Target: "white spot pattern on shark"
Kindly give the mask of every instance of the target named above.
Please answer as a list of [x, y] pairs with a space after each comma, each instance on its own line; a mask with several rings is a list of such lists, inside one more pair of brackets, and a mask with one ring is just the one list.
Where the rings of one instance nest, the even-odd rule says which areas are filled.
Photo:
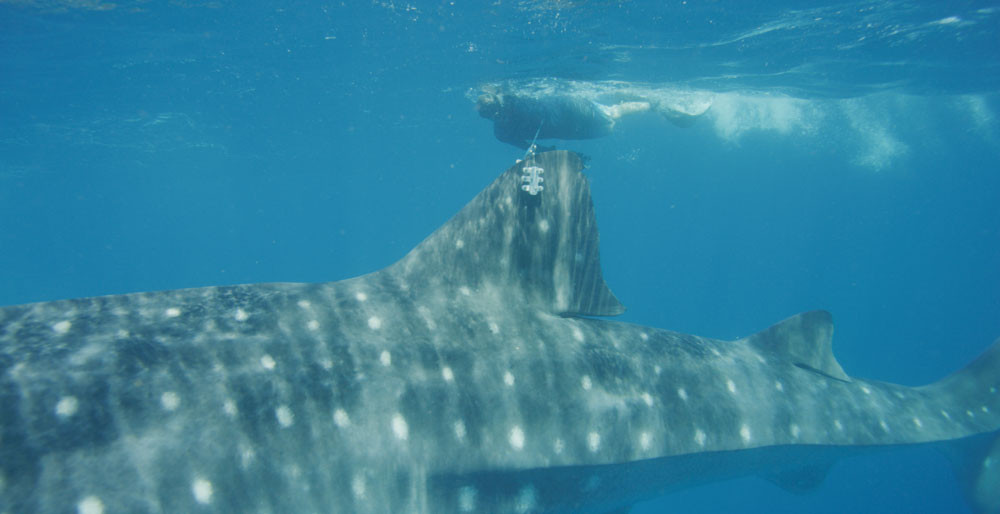
[[[708, 482], [730, 474], [780, 474], [809, 462], [815, 447], [828, 454], [821, 464], [863, 448], [908, 444], [946, 445], [966, 437], [994, 437], [1000, 427], [1000, 400], [996, 395], [1000, 353], [995, 345], [970, 368], [931, 386], [912, 388], [852, 378], [841, 369], [832, 354], [832, 321], [824, 311], [804, 313], [733, 343], [593, 318], [623, 311], [601, 278], [596, 231], [587, 185], [573, 154], [557, 152], [537, 157], [548, 171], [545, 195], [518, 194], [516, 166], [400, 262], [376, 273], [337, 283], [227, 286], [0, 307], [0, 382], [9, 408], [0, 418], [5, 458], [0, 464], [0, 512], [37, 511], [127, 512], [139, 504], [160, 512], [239, 511], [251, 506], [271, 512], [540, 512], [625, 507], [638, 498], [671, 487], [678, 470], [702, 470], [690, 479]], [[993, 454], [963, 470], [973, 477], [996, 462]], [[23, 462], [33, 472], [13, 476], [10, 462]], [[15, 493], [27, 507], [8, 503]], [[34, 441], [30, 448], [8, 433]]]

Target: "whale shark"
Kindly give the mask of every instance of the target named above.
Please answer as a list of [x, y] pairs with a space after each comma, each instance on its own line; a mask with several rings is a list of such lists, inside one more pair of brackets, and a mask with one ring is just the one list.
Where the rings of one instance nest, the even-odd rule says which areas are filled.
[[687, 487], [745, 476], [760, 476], [792, 492], [814, 489], [838, 459], [897, 447], [928, 446], [941, 450], [952, 463], [972, 510], [1000, 513], [1000, 340], [964, 369], [920, 388], [849, 376], [833, 356], [833, 319], [824, 310], [801, 313], [745, 338], [725, 341], [603, 319], [625, 311], [602, 277], [597, 224], [581, 157], [568, 151], [527, 154], [396, 264], [360, 277], [329, 283], [273, 283], [198, 288], [47, 302], [0, 308], [0, 512], [82, 513], [242, 512], [461, 513], [621, 513], [638, 503]]

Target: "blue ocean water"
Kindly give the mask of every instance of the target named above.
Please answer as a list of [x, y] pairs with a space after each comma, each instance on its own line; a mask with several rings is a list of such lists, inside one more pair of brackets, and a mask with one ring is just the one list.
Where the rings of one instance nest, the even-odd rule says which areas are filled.
[[[967, 1], [810, 2], [667, 1], [325, 2], [103, 2], [99, 0], [0, 1], [0, 305], [139, 291], [251, 282], [340, 280], [391, 264], [448, 218], [523, 153], [494, 139], [490, 123], [478, 116], [469, 98], [489, 84], [631, 85], [657, 91], [696, 91], [712, 94], [713, 106], [690, 127], [678, 127], [653, 114], [624, 118], [608, 138], [554, 144], [587, 154], [602, 242], [602, 262], [607, 283], [629, 309], [623, 320], [719, 338], [744, 336], [800, 311], [827, 308], [837, 320], [834, 351], [848, 374], [913, 385], [934, 381], [967, 363], [1000, 334], [1000, 3]], [[818, 491], [799, 497], [754, 477], [685, 491], [645, 505], [637, 512], [967, 512], [946, 460], [927, 451], [910, 450], [841, 462]]]

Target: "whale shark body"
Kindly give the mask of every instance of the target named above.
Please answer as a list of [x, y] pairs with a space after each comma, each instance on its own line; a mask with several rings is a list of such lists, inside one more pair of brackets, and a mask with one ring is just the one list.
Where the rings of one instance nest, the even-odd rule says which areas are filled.
[[39, 303], [0, 309], [0, 512], [112, 512], [591, 513], [626, 512], [631, 505], [682, 487], [747, 475], [760, 475], [791, 491], [813, 488], [838, 458], [897, 445], [932, 445], [949, 454], [974, 510], [1000, 512], [1000, 346], [996, 343], [966, 369], [929, 386], [914, 388], [849, 377], [833, 357], [831, 315], [821, 311], [802, 313], [747, 338], [728, 342], [589, 317], [620, 314], [624, 309], [602, 279], [592, 202], [579, 156], [561, 151], [535, 155], [507, 170], [459, 213], [394, 265], [359, 278], [324, 284], [264, 284], [202, 288]]

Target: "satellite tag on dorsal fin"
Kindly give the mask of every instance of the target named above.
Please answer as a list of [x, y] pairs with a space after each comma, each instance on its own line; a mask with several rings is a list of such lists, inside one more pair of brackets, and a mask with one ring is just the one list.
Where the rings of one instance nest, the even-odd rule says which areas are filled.
[[[508, 300], [528, 303], [539, 310], [560, 315], [588, 315], [607, 316], [621, 314], [625, 309], [604, 282], [600, 268], [599, 239], [588, 182], [582, 173], [583, 163], [577, 154], [566, 151], [552, 151], [533, 155], [531, 159], [519, 162], [501, 175], [452, 218], [410, 252], [407, 256], [386, 270], [412, 286], [437, 287], [451, 290], [487, 288], [511, 293]], [[544, 187], [523, 187], [540, 184], [539, 176], [544, 176]]]

